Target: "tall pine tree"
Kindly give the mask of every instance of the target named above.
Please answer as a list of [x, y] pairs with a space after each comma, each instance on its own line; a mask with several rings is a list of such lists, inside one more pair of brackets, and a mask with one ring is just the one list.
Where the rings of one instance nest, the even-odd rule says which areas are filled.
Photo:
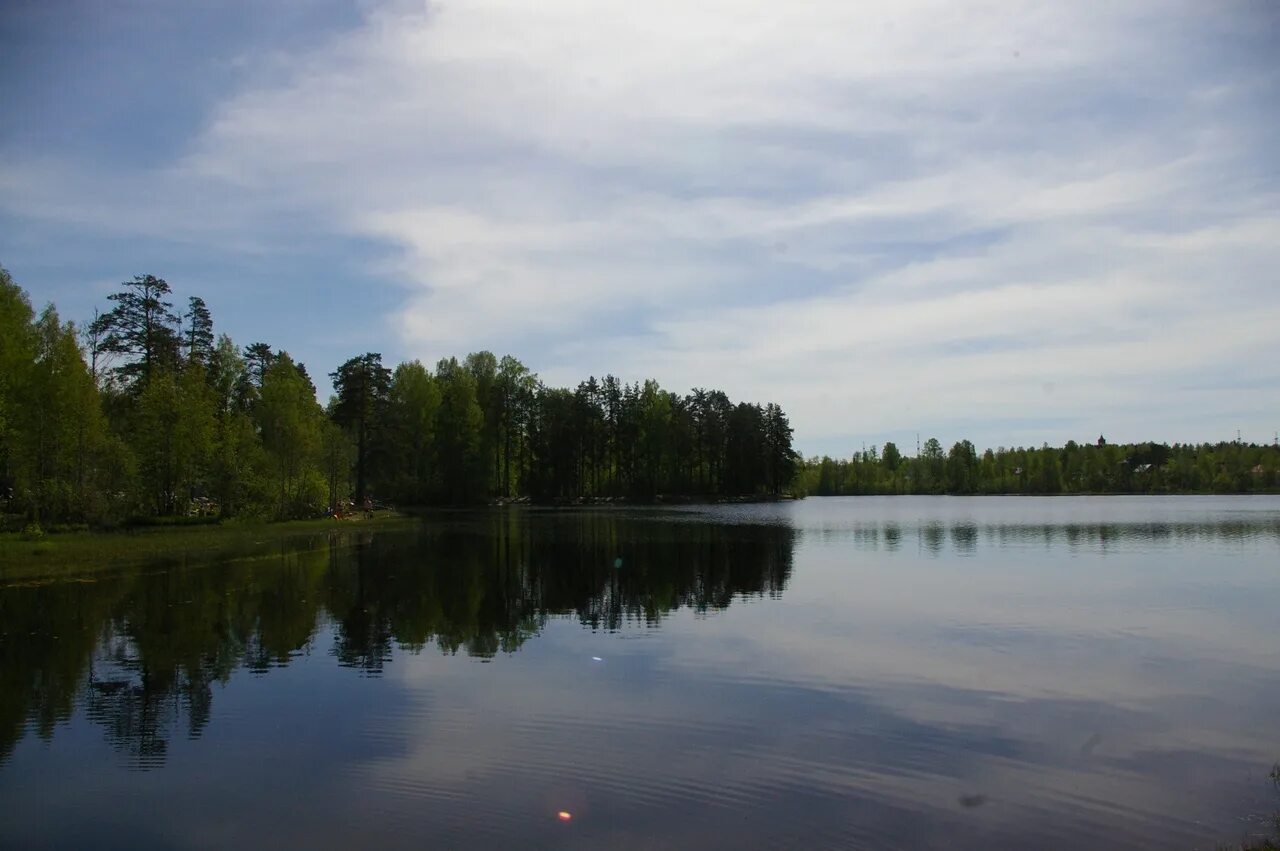
[[356, 446], [356, 498], [361, 501], [368, 495], [370, 480], [381, 454], [378, 439], [383, 428], [390, 388], [391, 372], [382, 365], [380, 353], [369, 353], [349, 359], [330, 375], [336, 394], [330, 413], [333, 420], [348, 432]]
[[166, 280], [150, 275], [142, 275], [122, 284], [123, 289], [107, 297], [116, 305], [105, 317], [106, 334], [101, 345], [104, 351], [127, 356], [129, 360], [114, 368], [114, 373], [129, 387], [140, 393], [156, 372], [174, 369], [178, 361], [179, 343], [176, 327], [179, 321], [166, 298], [172, 293]]

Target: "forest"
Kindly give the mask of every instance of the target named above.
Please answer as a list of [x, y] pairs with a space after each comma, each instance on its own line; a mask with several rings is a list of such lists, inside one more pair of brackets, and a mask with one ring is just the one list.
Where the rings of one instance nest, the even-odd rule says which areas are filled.
[[1280, 447], [1237, 442], [1195, 445], [1089, 443], [979, 451], [961, 439], [947, 451], [932, 437], [911, 457], [890, 443], [848, 457], [800, 459], [792, 447], [792, 428], [777, 404], [734, 403], [722, 391], [697, 389], [681, 396], [650, 381], [628, 384], [611, 375], [587, 378], [572, 389], [547, 386], [517, 358], [482, 352], [440, 360], [432, 370], [416, 360], [386, 367], [377, 352], [355, 355], [327, 374], [335, 392], [322, 407], [308, 366], [264, 341], [238, 346], [227, 334], [215, 334], [211, 311], [197, 295], [176, 312], [169, 283], [148, 274], [123, 283], [91, 318], [81, 323], [63, 321], [52, 304], [37, 313], [25, 292], [0, 268], [0, 519], [6, 527], [110, 526], [200, 515], [274, 520], [315, 517], [347, 500], [404, 506], [460, 505], [519, 499], [550, 503], [583, 499], [738, 498], [774, 495], [1280, 492]]
[[797, 489], [815, 495], [922, 494], [1025, 494], [1030, 495], [1102, 493], [1140, 494], [1280, 492], [1280, 446], [1233, 442], [1194, 445], [1153, 443], [1125, 444], [1108, 443], [1103, 435], [1094, 444], [1069, 441], [1062, 447], [988, 449], [980, 455], [969, 440], [957, 441], [947, 452], [934, 437], [925, 442], [916, 457], [904, 456], [893, 442], [852, 454], [850, 459], [812, 458], [805, 461], [798, 475]]
[[98, 528], [142, 520], [200, 515], [278, 519], [317, 517], [348, 499], [398, 505], [471, 504], [521, 497], [544, 503], [593, 497], [650, 501], [668, 494], [714, 498], [777, 495], [792, 481], [799, 464], [786, 414], [776, 404], [733, 403], [722, 391], [698, 389], [681, 396], [652, 382], [626, 383], [611, 375], [584, 380], [574, 389], [547, 386], [518, 359], [484, 352], [440, 360], [433, 370], [415, 360], [388, 367], [374, 351], [354, 356], [328, 374], [335, 392], [322, 407], [308, 366], [265, 341], [241, 346], [215, 331], [210, 309], [195, 295], [178, 311], [168, 282], [148, 274], [123, 283], [96, 315], [81, 323], [62, 320], [53, 304], [36, 313], [26, 293], [0, 268], [0, 515], [23, 527], [82, 525]]

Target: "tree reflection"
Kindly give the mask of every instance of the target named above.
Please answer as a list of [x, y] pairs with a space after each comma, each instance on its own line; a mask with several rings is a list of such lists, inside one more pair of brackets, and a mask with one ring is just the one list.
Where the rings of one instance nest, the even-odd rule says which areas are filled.
[[58, 724], [68, 720], [90, 668], [90, 661], [118, 593], [113, 587], [72, 583], [55, 583], [0, 588], [0, 764], [6, 759], [26, 729], [48, 741]]
[[702, 611], [727, 607], [736, 596], [781, 593], [790, 573], [794, 531], [780, 526], [736, 526], [654, 522], [598, 513], [542, 517], [532, 523], [517, 514], [496, 514], [466, 522], [424, 527], [416, 537], [384, 537], [364, 542], [348, 557], [355, 569], [331, 571], [328, 607], [339, 627], [335, 654], [340, 662], [376, 674], [391, 657], [393, 644], [415, 652], [434, 642], [442, 651], [482, 657], [513, 652], [541, 629], [548, 617], [573, 614], [590, 629], [618, 630], [629, 621], [657, 624], [666, 613], [684, 607]]
[[446, 653], [485, 658], [518, 650], [554, 617], [573, 617], [590, 629], [617, 630], [629, 623], [656, 624], [675, 609], [717, 610], [744, 596], [780, 595], [790, 577], [795, 531], [788, 527], [674, 522], [610, 512], [528, 514], [516, 511], [458, 516], [446, 522], [427, 522], [409, 532], [362, 535], [343, 530], [285, 547], [271, 559], [233, 560], [209, 566], [138, 570], [92, 583], [62, 582], [0, 590], [0, 764], [28, 730], [48, 740], [77, 707], [135, 767], [163, 765], [172, 735], [200, 736], [211, 717], [215, 683], [227, 683], [238, 670], [263, 675], [332, 633], [331, 655], [341, 664], [377, 676], [398, 652], [418, 653], [431, 645]]

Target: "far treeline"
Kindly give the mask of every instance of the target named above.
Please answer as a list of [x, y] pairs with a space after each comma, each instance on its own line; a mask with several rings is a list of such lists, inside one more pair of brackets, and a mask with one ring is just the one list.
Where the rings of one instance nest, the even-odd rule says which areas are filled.
[[946, 451], [936, 439], [929, 439], [916, 457], [903, 456], [893, 442], [855, 454], [850, 459], [810, 458], [798, 474], [798, 490], [816, 495], [921, 494], [1059, 494], [1104, 493], [1136, 494], [1280, 492], [1280, 447], [1236, 442], [1197, 445], [1148, 443], [1113, 444], [1100, 437], [1093, 445], [1070, 441], [1063, 447], [988, 449], [980, 455], [971, 442], [962, 439]]
[[211, 314], [202, 298], [190, 297], [185, 310], [175, 314], [168, 282], [150, 275], [136, 277], [108, 296], [111, 307], [83, 324], [62, 321], [52, 304], [36, 315], [25, 292], [0, 268], [0, 514], [29, 523], [107, 526], [139, 518], [174, 517], [197, 513], [282, 519], [319, 516], [348, 498], [406, 505], [478, 503], [497, 498], [527, 497], [541, 502], [599, 496], [647, 500], [671, 494], [729, 497], [777, 494], [793, 480], [798, 464], [787, 417], [777, 405], [735, 404], [721, 391], [699, 389], [681, 397], [652, 381], [629, 385], [612, 376], [588, 379], [572, 390], [545, 386], [521, 361], [484, 352], [441, 360], [432, 371], [415, 360], [388, 369], [377, 352], [352, 357], [330, 374], [336, 392], [322, 408], [306, 365], [264, 341], [241, 347], [224, 334], [215, 336]]

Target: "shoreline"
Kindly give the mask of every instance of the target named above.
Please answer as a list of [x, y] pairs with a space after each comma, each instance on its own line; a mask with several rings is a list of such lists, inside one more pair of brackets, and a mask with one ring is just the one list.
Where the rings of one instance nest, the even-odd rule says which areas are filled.
[[535, 501], [527, 497], [494, 498], [484, 503], [484, 507], [526, 506], [532, 508], [558, 508], [624, 506], [631, 507], [653, 507], [669, 505], [704, 505], [769, 503], [800, 500], [805, 497], [789, 493], [737, 496], [718, 496], [707, 494], [682, 494], [658, 495], [650, 499], [638, 499], [624, 496], [614, 497], [568, 497], [545, 501]]
[[[661, 495], [653, 500], [601, 497], [566, 499], [537, 503], [525, 498], [500, 499], [472, 506], [408, 506], [397, 509], [378, 509], [372, 519], [356, 514], [340, 520], [325, 518], [286, 521], [236, 520], [192, 524], [164, 523], [107, 529], [83, 529], [47, 532], [33, 541], [20, 532], [0, 532], [0, 585], [21, 581], [67, 578], [160, 561], [197, 564], [219, 559], [262, 557], [271, 554], [282, 541], [312, 538], [332, 543], [334, 536], [408, 527], [433, 515], [515, 509], [552, 512], [581, 509], [595, 510], [762, 504], [796, 501], [809, 498], [791, 494], [738, 497], [714, 497], [706, 495]], [[867, 494], [831, 496], [837, 498], [952, 497], [958, 499], [993, 497], [1013, 498], [1142, 497], [1273, 497], [1277, 494], [1173, 494], [1099, 494]]]
[[385, 529], [412, 525], [419, 520], [411, 515], [381, 509], [373, 518], [353, 517], [338, 521], [328, 518], [274, 522], [264, 521], [236, 521], [183, 525], [157, 525], [105, 530], [83, 530], [48, 533], [33, 541], [16, 532], [0, 534], [0, 585], [21, 581], [79, 576], [161, 560], [186, 563], [200, 563], [216, 559], [252, 558], [268, 555], [283, 541]]

